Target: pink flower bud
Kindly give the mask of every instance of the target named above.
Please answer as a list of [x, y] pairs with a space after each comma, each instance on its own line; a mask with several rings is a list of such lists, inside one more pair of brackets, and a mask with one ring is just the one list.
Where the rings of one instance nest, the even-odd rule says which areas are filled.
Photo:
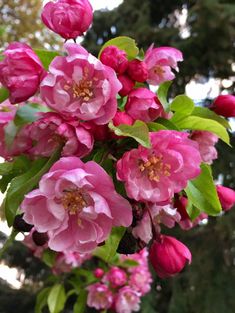
[[104, 274], [104, 270], [100, 268], [97, 268], [94, 272], [94, 276], [97, 278], [102, 278]]
[[150, 249], [150, 260], [156, 272], [160, 278], [164, 278], [172, 276], [182, 271], [188, 261], [190, 264], [192, 258], [191, 253], [187, 247], [182, 243], [173, 237], [162, 235], [159, 242], [155, 240]]
[[157, 118], [160, 117], [163, 111], [163, 108], [157, 97], [155, 93], [150, 90], [146, 88], [138, 88], [133, 90], [129, 93], [127, 102], [125, 108], [127, 113], [135, 120], [141, 120], [147, 122], [153, 121]]
[[133, 119], [128, 114], [124, 112], [118, 111], [115, 116], [114, 115], [113, 122], [114, 126], [119, 126], [121, 124], [132, 125], [133, 123]]
[[115, 46], [107, 46], [102, 52], [100, 58], [101, 62], [106, 65], [114, 69], [117, 73], [121, 74], [125, 72], [128, 66], [128, 61], [127, 56], [125, 51], [121, 50]]
[[147, 67], [145, 63], [145, 62], [136, 59], [131, 61], [130, 60], [128, 67], [127, 72], [131, 79], [132, 79], [138, 82], [145, 82], [148, 78], [148, 72]]
[[41, 16], [43, 23], [50, 29], [62, 37], [66, 39], [74, 39], [79, 36], [80, 36], [86, 31], [87, 31], [91, 24], [93, 19], [93, 14], [92, 7], [88, 0], [58, 0], [55, 2], [50, 1], [46, 4], [43, 9]]
[[134, 87], [135, 86], [135, 82], [126, 75], [119, 75], [118, 78], [121, 84], [122, 84], [122, 88], [119, 92], [119, 96], [120, 95], [123, 97], [128, 95]]
[[235, 203], [235, 191], [229, 188], [225, 187], [221, 185], [217, 185], [216, 187], [219, 199], [221, 203], [221, 205], [224, 211], [227, 211], [231, 209]]
[[4, 52], [5, 58], [0, 64], [0, 81], [4, 87], [8, 88], [10, 95], [10, 102], [14, 104], [22, 102], [28, 99], [36, 93], [38, 89], [39, 85], [41, 81], [44, 77], [46, 73], [42, 66], [41, 62], [38, 57], [31, 48], [26, 44], [15, 42], [10, 44]]
[[218, 114], [223, 116], [226, 117], [235, 117], [235, 96], [231, 95], [221, 95], [217, 97], [211, 107], [212, 110]]

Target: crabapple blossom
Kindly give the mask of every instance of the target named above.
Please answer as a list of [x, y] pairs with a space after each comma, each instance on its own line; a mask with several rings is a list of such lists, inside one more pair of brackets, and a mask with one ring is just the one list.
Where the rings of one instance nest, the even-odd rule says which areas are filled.
[[29, 150], [29, 154], [37, 156], [43, 156], [47, 157], [51, 155], [56, 148], [62, 143], [65, 143], [62, 151], [62, 156], [77, 156], [82, 157], [90, 153], [93, 147], [93, 137], [87, 129], [83, 127], [83, 125], [73, 121], [74, 120], [68, 121], [64, 120], [59, 114], [50, 112], [41, 114], [41, 118], [37, 120], [28, 126], [28, 135], [34, 144], [32, 148]]
[[160, 116], [163, 110], [163, 108], [157, 97], [155, 93], [146, 88], [138, 88], [133, 90], [129, 93], [127, 102], [125, 106], [125, 109], [128, 114], [135, 120], [141, 120], [147, 122], [153, 121]]
[[201, 157], [199, 152], [197, 143], [189, 139], [187, 133], [170, 130], [163, 130], [156, 132], [151, 132], [150, 136], [152, 147], [148, 148], [139, 145], [138, 149], [133, 149], [125, 153], [117, 163], [117, 178], [124, 182], [128, 196], [138, 201], [149, 201], [155, 203], [165, 202], [170, 201], [174, 194], [186, 187], [188, 180], [195, 178], [200, 174], [200, 169]]
[[164, 278], [172, 276], [182, 271], [185, 266], [187, 262], [191, 263], [192, 256], [188, 248], [182, 243], [173, 237], [161, 235], [158, 241], [156, 239], [151, 246], [150, 251], [150, 260], [156, 272], [160, 278]]
[[215, 145], [218, 141], [219, 138], [214, 134], [210, 132], [206, 131], [194, 131], [191, 136], [191, 139], [197, 141], [198, 145], [199, 145], [199, 149], [203, 162], [207, 163], [208, 164], [212, 164], [213, 162], [213, 160], [217, 159], [218, 154], [217, 153], [217, 149], [216, 151]]
[[[173, 228], [174, 227], [176, 222], [179, 223], [181, 218], [179, 213], [178, 213], [176, 209], [172, 208], [170, 205], [160, 206], [159, 206], [155, 204], [149, 207], [149, 212], [145, 211], [144, 215], [140, 222], [138, 223], [136, 227], [134, 227], [132, 232], [135, 237], [139, 238], [147, 244], [152, 238], [153, 237], [152, 230], [152, 226], [155, 227], [156, 231], [160, 233], [160, 224], [164, 224], [165, 226], [169, 228]], [[151, 220], [149, 215], [149, 214], [151, 214]], [[153, 226], [152, 224], [153, 221]]]
[[91, 285], [86, 289], [88, 289], [88, 293], [87, 304], [89, 307], [93, 307], [97, 309], [98, 310], [105, 309], [109, 309], [112, 305], [113, 301], [113, 297], [112, 293], [106, 285], [101, 283], [98, 283]]
[[174, 80], [175, 76], [171, 69], [172, 68], [176, 70], [178, 69], [177, 62], [183, 61], [183, 55], [179, 50], [172, 47], [164, 47], [154, 48], [154, 45], [151, 45], [147, 51], [144, 59], [147, 69], [148, 73], [148, 77], [147, 82], [152, 85], [158, 85], [166, 81]]
[[58, 275], [62, 273], [66, 273], [71, 271], [74, 268], [80, 267], [85, 261], [91, 258], [91, 254], [87, 253], [81, 254], [77, 252], [61, 252], [57, 254], [55, 261], [55, 263], [52, 268], [53, 274]]
[[123, 226], [128, 227], [132, 221], [132, 214], [131, 207], [128, 201], [115, 192], [113, 183], [109, 175], [96, 163], [92, 161], [84, 163], [77, 157], [62, 158], [53, 165], [48, 173], [42, 177], [39, 183], [39, 188], [34, 190], [26, 195], [20, 207], [24, 213], [24, 220], [28, 223], [33, 225], [38, 232], [47, 232], [49, 237], [48, 246], [53, 250], [60, 252], [66, 251], [84, 253], [92, 251], [100, 243], [106, 240], [110, 233], [113, 226]]
[[9, 99], [12, 104], [19, 103], [24, 101], [28, 99], [36, 93], [39, 87], [40, 82], [44, 77], [46, 73], [39, 58], [31, 48], [31, 47], [26, 44], [17, 42], [14, 42], [9, 44], [7, 48], [3, 53], [5, 57], [0, 63], [0, 81], [4, 87], [8, 89], [10, 93]]
[[124, 270], [121, 269], [117, 267], [112, 267], [108, 273], [105, 276], [103, 280], [103, 282], [104, 282], [108, 281], [111, 285], [113, 289], [114, 288], [122, 286], [127, 282], [127, 276]]
[[100, 56], [100, 59], [102, 63], [114, 69], [116, 73], [121, 74], [123, 74], [126, 70], [128, 66], [128, 61], [126, 52], [123, 50], [121, 50], [115, 46], [107, 46], [102, 52]]
[[87, 0], [58, 0], [56, 1], [51, 1], [46, 4], [43, 9], [41, 16], [43, 23], [50, 29], [62, 37], [66, 39], [75, 39], [79, 36], [83, 35], [83, 33], [87, 31], [91, 24], [93, 19], [93, 13], [91, 3]]
[[113, 121], [114, 126], [118, 126], [122, 124], [131, 125], [133, 124], [133, 120], [132, 117], [125, 112], [119, 111], [118, 110], [114, 117], [112, 121]]
[[74, 118], [84, 121], [92, 121], [96, 124], [106, 124], [113, 118], [117, 110], [117, 102], [116, 97], [121, 87], [121, 83], [119, 82], [113, 69], [103, 64], [97, 59], [80, 46], [75, 44], [66, 44], [65, 46], [68, 56], [56, 56], [50, 65], [48, 74], [41, 83], [41, 95], [46, 104], [60, 114], [69, 119]]
[[139, 311], [140, 307], [140, 294], [136, 291], [131, 288], [132, 287], [126, 286], [119, 290], [118, 294], [115, 300], [115, 308], [117, 313], [131, 313], [132, 311], [136, 312]]

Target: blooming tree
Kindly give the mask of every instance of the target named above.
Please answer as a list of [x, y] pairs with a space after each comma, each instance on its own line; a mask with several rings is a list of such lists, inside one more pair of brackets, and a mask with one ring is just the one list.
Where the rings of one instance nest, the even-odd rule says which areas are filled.
[[[13, 227], [13, 231], [1, 254], [18, 232], [25, 233], [24, 243], [35, 255], [51, 267], [54, 285], [46, 287], [39, 293], [35, 310], [40, 313], [47, 304], [51, 313], [61, 313], [70, 295], [77, 295], [77, 300], [74, 304], [74, 312], [85, 312], [86, 305], [99, 310], [121, 313], [139, 312], [141, 297], [150, 291], [151, 277], [148, 265], [148, 258], [158, 276], [162, 278], [170, 277], [182, 271], [186, 264], [192, 262], [192, 256], [188, 247], [175, 238], [166, 235], [167, 229], [179, 226], [184, 230], [189, 230], [199, 224], [202, 219], [221, 214], [222, 210], [229, 211], [235, 202], [235, 191], [219, 185], [215, 186], [210, 165], [218, 157], [215, 145], [220, 138], [229, 145], [228, 122], [224, 117], [235, 116], [235, 96], [219, 96], [209, 109], [195, 106], [192, 100], [183, 94], [169, 100], [167, 94], [183, 56], [180, 51], [172, 47], [150, 47], [146, 53], [138, 48], [134, 40], [127, 37], [119, 37], [106, 42], [97, 59], [75, 41], [89, 28], [93, 17], [92, 8], [88, 0], [60, 0], [46, 4], [42, 11], [42, 20], [47, 27], [67, 40], [74, 39], [75, 43], [64, 43], [64, 50], [60, 52], [34, 50], [26, 44], [12, 42], [4, 52], [0, 67], [0, 109], [0, 154], [6, 161], [0, 165], [1, 191], [6, 193], [3, 207], [8, 225]], [[150, 90], [151, 85], [158, 86], [157, 94]]]

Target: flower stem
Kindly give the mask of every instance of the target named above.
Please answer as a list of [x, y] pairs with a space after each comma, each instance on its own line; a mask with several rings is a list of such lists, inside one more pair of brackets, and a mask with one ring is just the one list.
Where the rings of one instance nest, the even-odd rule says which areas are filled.
[[15, 238], [18, 233], [19, 232], [13, 229], [9, 237], [8, 238], [5, 242], [3, 246], [0, 250], [0, 260], [1, 260], [3, 256], [6, 251], [12, 244]]

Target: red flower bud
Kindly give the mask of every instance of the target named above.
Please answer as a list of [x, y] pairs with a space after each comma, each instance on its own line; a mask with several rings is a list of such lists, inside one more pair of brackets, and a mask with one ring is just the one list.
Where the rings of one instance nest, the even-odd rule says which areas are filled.
[[138, 82], [145, 82], [148, 78], [148, 72], [147, 67], [145, 63], [145, 62], [136, 59], [131, 61], [130, 60], [128, 67], [127, 72], [131, 79], [132, 79]]
[[225, 117], [235, 117], [235, 96], [231, 95], [221, 95], [217, 97], [211, 107], [212, 110], [216, 112], [216, 113]]
[[135, 85], [135, 82], [126, 75], [119, 75], [118, 78], [121, 84], [122, 84], [122, 88], [119, 92], [119, 93], [122, 97], [126, 96], [131, 92]]
[[182, 196], [182, 197], [179, 198], [175, 200], [174, 205], [175, 208], [177, 208], [177, 210], [180, 214], [181, 216], [181, 220], [185, 220], [190, 219], [190, 218], [187, 212], [186, 208], [188, 203], [188, 199], [187, 198]]
[[121, 124], [131, 125], [133, 124], [133, 120], [127, 113], [118, 111], [115, 116], [114, 115], [113, 122], [114, 126], [119, 126]]
[[231, 209], [235, 203], [235, 191], [229, 188], [219, 185], [216, 186], [218, 196], [221, 203], [221, 205], [224, 211], [227, 211]]
[[191, 253], [187, 247], [182, 243], [173, 237], [162, 235], [159, 243], [158, 241], [154, 241], [150, 249], [150, 260], [156, 272], [160, 278], [164, 278], [172, 276], [182, 271], [188, 261], [190, 264], [192, 258]]
[[97, 268], [94, 272], [94, 276], [97, 278], [102, 278], [104, 274], [104, 270], [100, 268]]
[[125, 51], [119, 49], [115, 46], [107, 46], [102, 52], [100, 58], [101, 62], [106, 65], [114, 69], [117, 73], [121, 74], [125, 72], [128, 66], [128, 61], [127, 56]]

